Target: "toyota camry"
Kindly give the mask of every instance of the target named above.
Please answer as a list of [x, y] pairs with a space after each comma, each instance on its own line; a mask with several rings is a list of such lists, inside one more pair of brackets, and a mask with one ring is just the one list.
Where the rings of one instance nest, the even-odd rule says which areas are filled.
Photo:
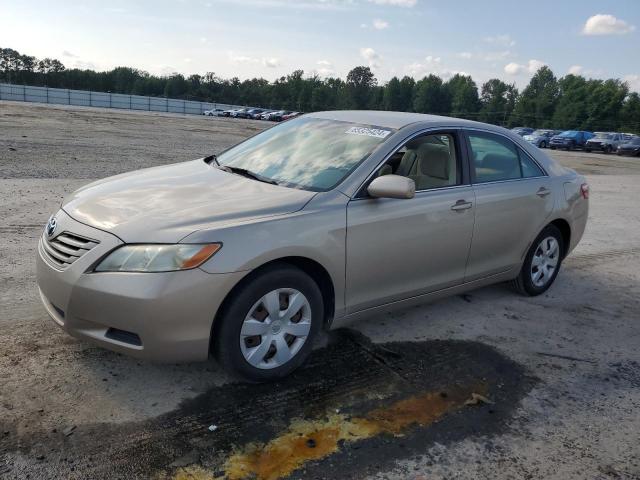
[[126, 173], [90, 184], [69, 195], [49, 221], [38, 244], [37, 275], [42, 302], [55, 323], [74, 336], [122, 353], [158, 361], [195, 361], [215, 357], [229, 373], [251, 381], [265, 381], [285, 376], [305, 361], [319, 332], [352, 320], [462, 292], [490, 284], [509, 281], [523, 295], [540, 295], [554, 283], [564, 259], [580, 241], [587, 221], [589, 189], [583, 177], [562, 166], [516, 134], [496, 126], [457, 119], [408, 113], [361, 111], [336, 111], [308, 114], [269, 129], [221, 153], [196, 160]]

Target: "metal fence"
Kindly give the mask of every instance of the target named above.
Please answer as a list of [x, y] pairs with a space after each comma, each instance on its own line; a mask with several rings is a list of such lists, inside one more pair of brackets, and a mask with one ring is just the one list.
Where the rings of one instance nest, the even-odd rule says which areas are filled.
[[0, 100], [6, 100], [95, 107], [176, 113], [202, 115], [206, 110], [219, 109], [225, 110], [242, 107], [235, 105], [203, 102], [165, 98], [89, 91], [28, 86], [0, 83]]

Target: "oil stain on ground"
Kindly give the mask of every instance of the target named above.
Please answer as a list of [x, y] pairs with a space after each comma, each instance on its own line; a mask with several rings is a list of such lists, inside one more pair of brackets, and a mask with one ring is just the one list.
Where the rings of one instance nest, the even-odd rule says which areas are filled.
[[[80, 426], [71, 437], [9, 438], [2, 446], [3, 454], [20, 453], [26, 460], [37, 453], [30, 447], [37, 441], [47, 450], [46, 461], [27, 462], [32, 478], [38, 478], [38, 468], [46, 478], [149, 478], [186, 480], [241, 479], [275, 480], [281, 478], [360, 478], [389, 467], [397, 460], [423, 454], [434, 443], [446, 444], [476, 435], [490, 435], [504, 431], [520, 400], [534, 383], [521, 367], [492, 348], [477, 342], [451, 341], [404, 342], [373, 344], [361, 335], [349, 330], [331, 332], [328, 345], [314, 352], [304, 367], [283, 381], [263, 385], [233, 384], [216, 387], [183, 404], [176, 410], [153, 420], [125, 425]], [[467, 404], [474, 395], [489, 399], [492, 403]], [[12, 473], [19, 476], [20, 465], [13, 464]], [[216, 431], [209, 431], [209, 425], [216, 425]], [[71, 466], [67, 458], [75, 458]]]

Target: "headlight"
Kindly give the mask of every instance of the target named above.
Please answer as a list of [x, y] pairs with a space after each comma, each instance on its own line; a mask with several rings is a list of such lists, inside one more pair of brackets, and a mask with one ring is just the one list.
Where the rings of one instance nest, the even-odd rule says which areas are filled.
[[191, 269], [197, 267], [206, 261], [223, 246], [218, 243], [212, 244], [160, 244], [138, 245], [125, 245], [114, 250], [95, 267], [95, 272], [111, 272], [115, 271], [138, 272], [162, 272]]

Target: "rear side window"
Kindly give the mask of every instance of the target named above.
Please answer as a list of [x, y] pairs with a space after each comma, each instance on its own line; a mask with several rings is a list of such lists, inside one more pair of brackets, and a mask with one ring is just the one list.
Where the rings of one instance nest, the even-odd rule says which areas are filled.
[[539, 166], [522, 150], [518, 147], [518, 154], [519, 154], [522, 171], [522, 177], [525, 178], [544, 176], [545, 174]]
[[483, 132], [468, 132], [469, 141], [475, 174], [475, 183], [482, 183], [543, 176], [545, 174], [535, 162], [511, 141], [503, 137]]

